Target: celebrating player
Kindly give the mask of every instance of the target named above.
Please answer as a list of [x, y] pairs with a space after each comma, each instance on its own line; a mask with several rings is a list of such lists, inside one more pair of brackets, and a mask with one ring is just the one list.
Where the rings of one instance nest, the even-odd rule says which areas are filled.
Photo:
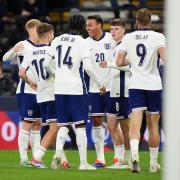
[[130, 70], [132, 75], [131, 76], [129, 84], [129, 105], [132, 112], [130, 122], [130, 141], [132, 164], [132, 172], [140, 172], [139, 157], [138, 151], [140, 135], [140, 130], [142, 122], [143, 115], [143, 111], [147, 109], [147, 122], [149, 133], [150, 164], [150, 172], [156, 172], [161, 168], [157, 161], [160, 138], [158, 129], [158, 125], [160, 116], [159, 114], [161, 111], [161, 98], [162, 84], [158, 67], [158, 62], [159, 56], [164, 62], [165, 58], [165, 38], [163, 34], [150, 30], [151, 16], [150, 10], [146, 9], [139, 9], [136, 14], [136, 19], [138, 30], [129, 34], [125, 35], [121, 44], [119, 47], [119, 51], [116, 62], [118, 66], [124, 65], [128, 63], [125, 59], [126, 54], [127, 55], [131, 66]]
[[[130, 156], [129, 133], [129, 117], [128, 119], [129, 114], [128, 97], [129, 97], [128, 88], [130, 74], [128, 65], [124, 67], [117, 67], [116, 64], [116, 58], [118, 53], [117, 48], [118, 50], [118, 46], [121, 42], [125, 32], [125, 21], [122, 19], [115, 19], [113, 20], [112, 20], [110, 24], [111, 24], [110, 31], [113, 38], [116, 42], [116, 47], [114, 50], [113, 56], [113, 60], [112, 62], [108, 61], [102, 61], [100, 62], [100, 66], [106, 68], [106, 67], [111, 68], [111, 80], [110, 103], [108, 107], [108, 114], [107, 121], [108, 129], [110, 132], [114, 145], [114, 150], [115, 152], [113, 160], [114, 164], [108, 168], [114, 168], [116, 169], [121, 168], [129, 168]], [[125, 147], [125, 153], [124, 150], [124, 145]]]
[[[18, 142], [20, 157], [20, 165], [25, 166], [31, 166], [28, 160], [27, 150], [28, 148], [29, 140], [33, 153], [33, 155], [40, 143], [40, 133], [41, 123], [40, 118], [41, 118], [39, 109], [37, 104], [36, 97], [36, 91], [31, 87], [34, 87], [26, 83], [20, 79], [20, 80], [18, 84], [17, 91], [16, 91], [19, 109], [22, 123], [20, 127], [18, 138]], [[41, 23], [39, 20], [35, 19], [30, 19], [26, 24], [26, 29], [28, 33], [29, 37], [27, 40], [22, 41], [18, 43], [10, 50], [3, 56], [3, 61], [11, 60], [15, 58], [17, 58], [18, 65], [20, 66], [24, 59], [25, 54], [27, 53], [28, 49], [30, 49], [35, 46], [34, 45], [38, 43], [38, 38], [36, 30], [37, 26]], [[33, 79], [31, 70], [29, 68], [26, 72], [31, 79]]]
[[93, 70], [90, 59], [89, 48], [86, 48], [86, 41], [79, 35], [83, 29], [83, 26], [85, 23], [84, 17], [80, 15], [75, 15], [71, 17], [69, 25], [70, 25], [70, 32], [57, 37], [52, 41], [51, 45], [51, 49], [48, 53], [49, 57], [46, 62], [47, 62], [46, 67], [54, 56], [56, 61], [55, 82], [55, 97], [57, 112], [58, 124], [60, 128], [57, 135], [56, 146], [56, 152], [52, 163], [52, 167], [57, 167], [57, 160], [61, 155], [66, 137], [68, 133], [68, 126], [74, 123], [76, 128], [76, 140], [78, 147], [80, 158], [80, 163], [79, 170], [92, 170], [96, 169], [87, 163], [87, 141], [85, 124], [88, 115], [87, 106], [85, 102], [85, 98], [84, 94], [87, 93], [85, 87], [83, 73], [83, 67], [89, 75], [93, 78], [99, 88], [101, 93], [104, 93], [105, 90], [101, 82]]
[[86, 21], [86, 29], [89, 35], [89, 36], [86, 40], [88, 45], [89, 45], [90, 50], [91, 60], [93, 67], [98, 74], [106, 89], [106, 93], [102, 96], [100, 94], [99, 88], [92, 78], [90, 78], [89, 89], [89, 108], [93, 126], [92, 131], [93, 139], [95, 146], [97, 157], [97, 158], [94, 164], [95, 167], [100, 168], [105, 167], [106, 165], [104, 154], [104, 138], [103, 119], [104, 115], [105, 117], [105, 112], [107, 112], [107, 107], [109, 103], [110, 95], [110, 69], [104, 69], [100, 68], [99, 63], [102, 61], [106, 60], [110, 60], [112, 59], [113, 47], [115, 46], [115, 42], [112, 38], [110, 33], [106, 32], [103, 32], [102, 27], [103, 29], [103, 20], [101, 16], [99, 15], [89, 15]]

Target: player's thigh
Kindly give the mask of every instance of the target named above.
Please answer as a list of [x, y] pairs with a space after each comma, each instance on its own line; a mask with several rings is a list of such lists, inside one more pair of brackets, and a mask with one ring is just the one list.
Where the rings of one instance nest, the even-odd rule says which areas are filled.
[[46, 121], [47, 123], [56, 122], [57, 120], [57, 113], [55, 101], [48, 101], [47, 104], [47, 108]]
[[56, 122], [57, 120], [57, 113], [56, 108], [55, 101], [47, 101], [49, 102], [45, 102], [39, 103], [39, 107], [40, 107], [41, 114], [43, 125], [46, 125], [52, 122]]
[[109, 116], [117, 116], [119, 112], [119, 103], [118, 99], [120, 98], [116, 97], [110, 97], [107, 103], [106, 107], [107, 111], [106, 115]]
[[118, 115], [117, 114], [118, 119], [122, 120], [130, 118], [129, 117], [129, 99], [125, 97], [119, 97], [118, 100], [118, 106], [119, 110]]
[[147, 111], [151, 113], [159, 114], [161, 112], [162, 100], [162, 91], [160, 90], [156, 90], [158, 91], [147, 91], [146, 99], [147, 105]]
[[144, 90], [136, 89], [129, 89], [129, 111], [131, 112], [139, 110], [145, 110], [147, 109], [146, 102], [145, 92]]
[[55, 101], [57, 113], [57, 123], [59, 126], [70, 125], [72, 122], [70, 114], [69, 100], [68, 95], [61, 95], [57, 94], [56, 96], [55, 94]]
[[40, 103], [38, 103], [41, 115], [42, 120], [42, 124], [43, 126], [47, 125], [46, 120], [46, 114], [47, 112], [46, 107], [46, 103], [44, 102]]
[[69, 98], [69, 104], [71, 117], [73, 121], [73, 123], [77, 124], [81, 124], [86, 123], [87, 118], [88, 114], [87, 108], [88, 108], [85, 102], [86, 98], [84, 95], [70, 95]]
[[20, 107], [19, 107], [21, 119], [27, 121], [36, 121], [36, 120], [41, 118], [39, 109], [36, 99], [36, 95], [32, 94], [19, 94], [18, 99], [18, 100]]
[[105, 112], [105, 106], [103, 96], [100, 96], [100, 93], [89, 93], [89, 108], [90, 116], [104, 116]]

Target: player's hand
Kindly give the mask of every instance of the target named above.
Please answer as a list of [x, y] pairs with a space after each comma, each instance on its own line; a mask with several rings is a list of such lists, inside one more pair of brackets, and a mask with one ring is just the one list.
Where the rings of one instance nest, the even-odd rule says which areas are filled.
[[101, 68], [106, 68], [107, 66], [107, 61], [101, 61], [99, 64]]
[[100, 88], [100, 95], [102, 95], [106, 93], [106, 90], [104, 86], [103, 86], [101, 87]]
[[19, 53], [20, 53], [24, 50], [24, 46], [21, 41], [20, 43], [16, 44], [14, 48], [14, 52]]
[[30, 81], [29, 85], [33, 90], [37, 91], [37, 84], [35, 82], [31, 81]]

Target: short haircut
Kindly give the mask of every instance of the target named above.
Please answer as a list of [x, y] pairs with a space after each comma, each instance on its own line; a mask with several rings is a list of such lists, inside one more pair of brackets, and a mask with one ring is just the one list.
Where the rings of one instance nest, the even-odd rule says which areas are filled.
[[103, 28], [103, 25], [104, 23], [102, 17], [100, 15], [96, 14], [94, 15], [90, 15], [86, 18], [89, 19], [93, 19], [94, 20], [98, 23], [100, 23]]
[[40, 38], [44, 36], [45, 34], [54, 30], [54, 27], [50, 24], [46, 23], [42, 23], [38, 25], [36, 30], [39, 37]]
[[73, 31], [80, 32], [82, 31], [85, 25], [85, 20], [84, 16], [83, 16], [79, 14], [75, 14], [77, 15], [73, 15], [70, 19], [69, 24], [69, 29]]
[[110, 21], [110, 25], [113, 26], [121, 26], [125, 28], [126, 27], [126, 23], [124, 19], [120, 18], [116, 19], [114, 19]]
[[26, 30], [36, 27], [42, 22], [37, 19], [29, 19], [31, 20], [27, 21], [25, 26]]
[[141, 24], [142, 25], [148, 25], [150, 23], [151, 19], [151, 11], [145, 8], [138, 10], [136, 14], [136, 18], [137, 22]]

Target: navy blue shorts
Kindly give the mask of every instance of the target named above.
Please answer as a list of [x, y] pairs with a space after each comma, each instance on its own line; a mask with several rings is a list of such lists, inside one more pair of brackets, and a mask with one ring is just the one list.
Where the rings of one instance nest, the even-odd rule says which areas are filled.
[[106, 92], [104, 95], [100, 95], [100, 93], [89, 93], [89, 108], [90, 116], [104, 116], [107, 111], [108, 107], [110, 103], [110, 92]]
[[161, 103], [162, 91], [160, 90], [153, 90], [155, 91], [149, 90], [131, 89], [129, 89], [129, 109], [131, 113], [133, 110], [137, 110], [141, 109], [142, 110], [146, 110], [150, 113], [154, 113], [159, 114], [161, 111]]
[[21, 116], [21, 120], [30, 121], [34, 121], [38, 119], [42, 119], [41, 118], [39, 107], [37, 103], [36, 96], [35, 94], [29, 94], [21, 93], [16, 95], [18, 103], [20, 115]]
[[57, 114], [58, 125], [69, 125], [73, 123], [75, 124], [79, 124], [86, 123], [86, 122], [88, 115], [87, 97], [88, 96], [82, 95], [55, 95], [55, 100], [56, 104]]
[[56, 108], [55, 101], [48, 101], [46, 102], [38, 103], [40, 109], [42, 120], [43, 125], [46, 125], [52, 122], [56, 122], [57, 120], [57, 113]]
[[111, 116], [112, 114], [112, 116], [116, 116], [119, 119], [127, 119], [129, 117], [129, 113], [128, 98], [124, 97], [113, 97], [115, 98], [110, 98], [110, 103], [108, 107], [107, 114]]

